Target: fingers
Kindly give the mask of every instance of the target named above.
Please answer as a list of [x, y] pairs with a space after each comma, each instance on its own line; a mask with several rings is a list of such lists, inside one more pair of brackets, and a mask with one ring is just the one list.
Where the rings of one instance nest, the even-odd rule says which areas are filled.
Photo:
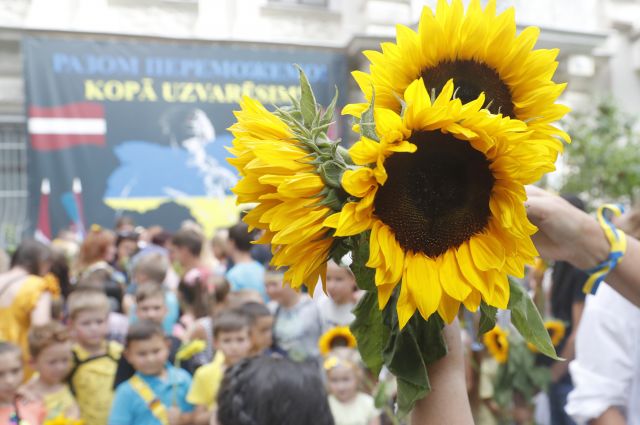
[[529, 185], [525, 186], [526, 193], [528, 198], [535, 197], [545, 197], [553, 196], [553, 195], [545, 190], [533, 185]]
[[549, 201], [554, 198], [543, 196], [538, 196], [534, 195], [529, 197], [525, 204], [527, 215], [529, 219], [533, 224], [537, 226], [544, 221], [548, 214], [550, 206], [550, 202]]

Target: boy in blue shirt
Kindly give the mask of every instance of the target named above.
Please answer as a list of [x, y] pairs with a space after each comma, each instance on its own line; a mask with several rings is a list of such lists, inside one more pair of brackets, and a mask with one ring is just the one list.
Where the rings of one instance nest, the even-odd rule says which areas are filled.
[[227, 251], [233, 263], [233, 267], [226, 272], [226, 277], [230, 284], [232, 291], [249, 290], [257, 291], [262, 296], [265, 301], [268, 301], [265, 288], [264, 279], [265, 270], [264, 266], [251, 257], [251, 249], [253, 246], [254, 232], [249, 232], [248, 227], [245, 223], [241, 222], [229, 228], [227, 244]]
[[184, 425], [192, 423], [192, 416], [193, 406], [185, 400], [191, 384], [191, 377], [186, 371], [174, 367], [167, 362], [169, 355], [169, 348], [163, 329], [159, 324], [148, 321], [142, 321], [131, 326], [127, 334], [124, 356], [136, 371], [133, 376], [117, 387], [109, 418], [109, 425]]

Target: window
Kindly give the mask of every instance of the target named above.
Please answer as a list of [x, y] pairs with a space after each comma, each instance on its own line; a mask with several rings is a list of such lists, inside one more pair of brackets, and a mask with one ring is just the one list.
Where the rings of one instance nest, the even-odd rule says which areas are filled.
[[0, 116], [0, 248], [11, 248], [16, 246], [19, 242], [28, 225], [27, 216], [27, 146], [25, 125], [18, 119], [8, 119]]

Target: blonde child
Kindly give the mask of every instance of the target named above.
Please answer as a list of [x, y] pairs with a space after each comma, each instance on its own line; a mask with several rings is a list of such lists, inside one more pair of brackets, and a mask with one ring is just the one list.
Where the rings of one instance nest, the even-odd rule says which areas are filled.
[[110, 305], [107, 296], [100, 290], [87, 287], [74, 290], [70, 295], [67, 303], [70, 327], [75, 341], [73, 348], [74, 365], [69, 377], [69, 382], [77, 400], [81, 415], [87, 424], [94, 425], [106, 425], [113, 396], [113, 384], [118, 362], [122, 352], [122, 346], [116, 342], [107, 340]]
[[0, 424], [38, 425], [42, 423], [46, 414], [43, 404], [37, 401], [28, 401], [18, 396], [18, 390], [24, 378], [22, 355], [20, 348], [13, 344], [6, 342], [0, 342]]
[[359, 356], [354, 349], [343, 347], [333, 349], [325, 358], [323, 364], [327, 379], [327, 383], [329, 395], [329, 403], [336, 425], [380, 425], [379, 413], [375, 407], [373, 398], [369, 395], [359, 391], [363, 374], [362, 369], [359, 364]]
[[328, 297], [324, 297], [319, 300], [318, 304], [323, 324], [323, 331], [338, 326], [348, 326], [356, 318], [352, 312], [356, 302], [355, 294], [357, 289], [355, 277], [349, 268], [350, 256], [344, 256], [347, 257], [338, 264], [333, 261], [327, 262], [326, 289]]
[[29, 349], [31, 357], [31, 365], [37, 373], [20, 391], [35, 399], [42, 401], [46, 408], [46, 419], [53, 419], [59, 417], [70, 419], [79, 419], [80, 415], [79, 408], [66, 380], [72, 366], [73, 361], [71, 339], [67, 328], [59, 322], [54, 321], [44, 325], [32, 327], [28, 336]]
[[252, 347], [249, 321], [245, 316], [238, 312], [231, 310], [222, 313], [214, 319], [213, 338], [216, 353], [212, 362], [199, 368], [195, 373], [192, 387], [189, 392], [187, 400], [197, 406], [194, 424], [199, 425], [206, 425], [210, 423], [212, 414], [216, 407], [216, 399], [225, 370], [239, 362], [248, 356]]

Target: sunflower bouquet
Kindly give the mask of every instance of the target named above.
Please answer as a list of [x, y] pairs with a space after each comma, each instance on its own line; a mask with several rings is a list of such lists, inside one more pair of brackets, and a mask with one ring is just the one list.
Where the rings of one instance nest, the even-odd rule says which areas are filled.
[[492, 330], [484, 334], [483, 340], [488, 352], [498, 364], [497, 372], [493, 384], [494, 399], [503, 412], [508, 412], [515, 408], [531, 408], [530, 402], [535, 394], [541, 390], [544, 390], [551, 380], [550, 369], [545, 366], [536, 365], [536, 354], [529, 349], [525, 340], [516, 332], [510, 332], [496, 325]]
[[357, 71], [352, 73], [367, 102], [345, 106], [342, 113], [352, 116], [358, 139], [348, 151], [327, 135], [338, 96], [325, 108], [318, 105], [308, 80], [300, 69], [301, 92], [291, 105], [271, 112], [256, 100], [244, 98], [235, 114], [237, 121], [230, 129], [234, 137], [230, 160], [242, 177], [234, 189], [238, 202], [257, 204], [243, 219], [252, 227], [265, 231], [258, 243], [271, 243], [273, 255], [272, 266], [286, 268], [285, 279], [294, 289], [305, 285], [312, 293], [319, 281], [324, 286], [327, 261], [352, 253], [352, 270], [364, 295], [354, 310], [356, 318], [351, 328], [365, 364], [376, 374], [384, 364], [398, 379], [398, 408], [403, 414], [431, 390], [426, 367], [448, 352], [441, 329], [456, 318], [461, 306], [480, 315], [480, 332], [493, 329], [497, 309], [511, 309], [514, 327], [542, 353], [555, 358], [555, 352], [536, 307], [521, 286], [508, 276], [523, 277], [526, 264], [532, 264], [537, 254], [530, 237], [537, 230], [526, 217], [524, 185], [531, 184], [550, 171], [568, 136], [552, 124], [569, 110], [555, 102], [566, 86], [552, 82], [558, 50], [533, 49], [539, 30], [528, 27], [517, 36], [513, 8], [498, 14], [493, 0], [483, 9], [478, 0], [473, 0], [465, 11], [461, 0], [441, 1], [434, 12], [425, 6], [416, 31], [398, 25], [396, 43], [382, 43], [382, 51], [364, 51], [371, 64], [369, 73]]

